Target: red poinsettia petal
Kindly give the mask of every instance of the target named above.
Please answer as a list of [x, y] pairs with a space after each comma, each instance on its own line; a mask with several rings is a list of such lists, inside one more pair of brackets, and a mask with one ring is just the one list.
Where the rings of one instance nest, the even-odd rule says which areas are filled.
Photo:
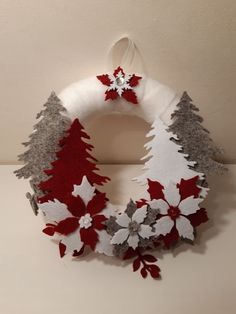
[[73, 217], [69, 217], [64, 220], [60, 221], [56, 227], [55, 226], [55, 231], [63, 235], [67, 235], [73, 232], [77, 229], [79, 225], [78, 220], [78, 218]]
[[61, 242], [59, 244], [59, 249], [61, 259], [63, 257], [64, 257], [66, 249], [66, 245]]
[[135, 272], [139, 269], [141, 265], [141, 261], [139, 257], [137, 257], [133, 262], [133, 272]]
[[134, 74], [133, 74], [129, 81], [129, 85], [132, 87], [134, 87], [138, 85], [140, 79], [142, 79], [142, 77], [137, 76]]
[[149, 187], [147, 191], [149, 192], [151, 199], [151, 200], [156, 199], [164, 199], [163, 189], [165, 188], [159, 183], [160, 182], [150, 180], [149, 178], [148, 181], [148, 185]]
[[80, 251], [75, 250], [73, 251], [73, 255], [71, 256], [76, 257], [81, 256], [83, 254], [85, 246], [83, 246], [80, 250]]
[[152, 277], [152, 278], [156, 279], [160, 277], [160, 268], [156, 265], [148, 265], [148, 269]]
[[179, 238], [179, 234], [175, 226], [174, 226], [169, 234], [165, 235], [166, 236], [161, 236], [161, 238], [163, 241], [166, 248], [168, 249], [172, 246], [177, 242]]
[[98, 242], [98, 235], [95, 230], [91, 227], [87, 229], [84, 228], [80, 229], [80, 233], [82, 242], [86, 245], [90, 246], [92, 250], [94, 250], [97, 242]]
[[93, 223], [92, 221], [93, 227], [94, 229], [101, 230], [105, 229], [105, 227], [104, 222], [108, 219], [103, 215], [95, 215], [97, 216], [93, 216]]
[[50, 236], [53, 236], [55, 232], [55, 226], [48, 226], [42, 230], [44, 233]]
[[143, 206], [147, 204], [147, 200], [143, 199], [138, 200], [140, 201], [136, 201], [137, 208], [141, 208]]
[[201, 190], [202, 189], [197, 186], [197, 182], [199, 178], [200, 177], [196, 176], [192, 178], [187, 180], [183, 179], [182, 178], [180, 184], [177, 184], [177, 186], [179, 189], [179, 190], [181, 197], [182, 200], [190, 196], [198, 197]]
[[134, 104], [138, 104], [137, 97], [134, 91], [132, 90], [124, 90], [122, 94], [122, 97], [127, 100], [127, 101], [132, 103]]
[[119, 72], [121, 71], [121, 72], [124, 76], [125, 74], [123, 70], [119, 65], [114, 71], [113, 75], [116, 77]]
[[87, 206], [87, 212], [91, 214], [92, 216], [102, 211], [106, 206], [106, 201], [107, 201], [105, 193], [98, 193], [92, 198], [94, 199], [90, 200]]
[[108, 92], [108, 89], [105, 93], [106, 97], [105, 95], [105, 100], [110, 100], [108, 99], [114, 100], [119, 96], [116, 90], [109, 90]]
[[101, 75], [97, 76], [98, 80], [100, 80], [103, 85], [110, 86], [111, 82], [110, 78], [109, 78], [108, 74], [103, 74], [105, 75]]
[[188, 219], [189, 219], [192, 226], [195, 227], [196, 227], [203, 223], [208, 221], [209, 220], [207, 214], [206, 209], [203, 208], [199, 209], [196, 213], [189, 215], [188, 214]]
[[67, 205], [68, 209], [71, 213], [73, 215], [77, 217], [79, 217], [85, 214], [86, 210], [86, 207], [83, 201], [79, 195], [75, 197], [76, 196], [70, 195], [68, 198]]

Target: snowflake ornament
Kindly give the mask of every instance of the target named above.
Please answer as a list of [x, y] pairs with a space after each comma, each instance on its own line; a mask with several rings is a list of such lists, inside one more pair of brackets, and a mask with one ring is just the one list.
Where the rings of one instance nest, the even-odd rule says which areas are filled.
[[118, 98], [118, 97], [122, 97], [128, 101], [134, 104], [138, 103], [137, 97], [133, 89], [136, 85], [137, 86], [141, 77], [134, 75], [126, 74], [121, 67], [118, 67], [114, 72], [112, 75], [108, 74], [100, 75], [96, 77], [101, 81], [103, 85], [109, 86], [105, 93], [105, 100], [110, 100], [108, 99], [114, 100]]

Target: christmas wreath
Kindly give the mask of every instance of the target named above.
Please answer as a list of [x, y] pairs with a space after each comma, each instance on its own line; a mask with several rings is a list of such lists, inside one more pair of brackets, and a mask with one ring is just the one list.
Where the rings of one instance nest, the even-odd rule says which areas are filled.
[[[85, 248], [109, 256], [115, 256], [123, 260], [131, 259], [133, 263], [133, 271], [139, 271], [144, 279], [148, 274], [155, 278], [160, 278], [160, 268], [156, 265], [157, 259], [152, 254], [161, 249], [170, 249], [182, 240], [192, 243], [194, 241], [196, 228], [208, 220], [207, 212], [201, 205], [205, 198], [209, 189], [206, 178], [211, 172], [223, 172], [225, 167], [214, 159], [222, 152], [209, 137], [209, 133], [201, 124], [203, 120], [197, 113], [198, 109], [185, 91], [179, 99], [172, 90], [156, 81], [142, 76], [126, 74], [122, 68], [118, 67], [113, 74], [104, 74], [81, 81], [68, 87], [58, 96], [52, 92], [42, 111], [37, 116], [37, 122], [28, 142], [24, 143], [27, 148], [26, 152], [19, 156], [19, 160], [24, 162], [24, 166], [14, 172], [20, 178], [29, 178], [33, 193], [26, 193], [35, 214], [42, 211], [45, 221], [44, 233], [57, 240], [61, 257], [69, 253], [76, 257], [83, 255]], [[151, 124], [151, 130], [147, 135], [151, 139], [145, 146], [149, 153], [143, 158], [146, 162], [143, 174], [134, 180], [143, 185], [146, 192], [146, 199], [130, 200], [122, 212], [118, 212], [110, 202], [105, 194], [99, 191], [99, 186], [105, 184], [110, 179], [97, 173], [96, 160], [91, 154], [92, 147], [88, 142], [90, 138], [85, 131], [81, 123], [91, 115], [119, 111], [126, 114], [134, 114], [142, 117]]]

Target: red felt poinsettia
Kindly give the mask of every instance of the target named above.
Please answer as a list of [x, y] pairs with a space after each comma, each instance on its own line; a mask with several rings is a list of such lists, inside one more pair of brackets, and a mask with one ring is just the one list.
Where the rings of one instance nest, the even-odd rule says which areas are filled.
[[73, 251], [75, 256], [83, 249], [84, 245], [88, 245], [94, 250], [99, 238], [98, 231], [105, 229], [104, 221], [107, 219], [101, 212], [105, 209], [107, 200], [104, 193], [98, 192], [88, 181], [86, 177], [84, 177], [80, 185], [74, 185], [74, 190], [68, 199], [66, 203], [62, 203], [56, 200], [40, 204], [41, 209], [44, 213], [48, 222], [43, 232], [48, 235], [52, 236], [56, 233], [60, 241], [59, 247], [61, 258], [69, 251]]
[[122, 97], [128, 101], [134, 104], [138, 103], [137, 97], [133, 89], [136, 85], [137, 86], [141, 77], [134, 74], [133, 75], [127, 74], [124, 71], [121, 67], [119, 67], [114, 71], [113, 75], [108, 74], [98, 75], [97, 77], [101, 82], [103, 85], [108, 86], [108, 88], [105, 93], [105, 100], [113, 100], [119, 98], [117, 97]]
[[147, 203], [154, 209], [158, 210], [157, 220], [154, 226], [156, 235], [162, 239], [166, 247], [168, 248], [173, 244], [181, 237], [193, 241], [194, 239], [194, 228], [202, 223], [206, 222], [208, 219], [206, 211], [204, 208], [200, 208], [199, 204], [204, 200], [198, 196], [202, 190], [197, 186], [198, 176], [188, 179], [181, 179], [181, 182], [177, 184], [171, 183], [164, 188], [159, 182], [148, 180], [148, 184], [149, 186], [148, 191], [150, 195], [151, 201]]

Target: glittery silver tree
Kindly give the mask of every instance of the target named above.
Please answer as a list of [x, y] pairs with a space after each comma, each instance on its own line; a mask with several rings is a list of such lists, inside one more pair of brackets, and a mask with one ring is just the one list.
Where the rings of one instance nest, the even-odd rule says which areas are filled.
[[29, 149], [18, 157], [19, 161], [23, 161], [24, 166], [14, 172], [18, 178], [30, 178], [30, 183], [33, 190], [34, 194], [27, 193], [27, 198], [29, 199], [35, 213], [37, 213], [37, 207], [36, 203], [37, 197], [43, 196], [42, 191], [38, 188], [38, 184], [42, 181], [47, 179], [47, 176], [43, 170], [51, 168], [51, 162], [56, 159], [56, 153], [59, 149], [59, 141], [63, 136], [70, 123], [70, 119], [65, 115], [66, 111], [57, 95], [53, 91], [44, 105], [45, 109], [41, 110], [36, 117], [39, 121], [34, 127], [34, 130], [29, 137], [29, 141], [22, 144]]
[[203, 118], [195, 113], [200, 110], [192, 103], [192, 99], [188, 96], [187, 92], [184, 92], [179, 103], [177, 104], [177, 108], [172, 115], [173, 123], [170, 125], [168, 130], [176, 134], [178, 138], [177, 143], [183, 147], [183, 152], [189, 155], [188, 160], [197, 162], [193, 169], [199, 172], [205, 173], [207, 175], [215, 173], [221, 173], [225, 171], [226, 167], [221, 163], [217, 160], [222, 153], [222, 150], [216, 146], [216, 145], [210, 137], [209, 131], [202, 126]]

